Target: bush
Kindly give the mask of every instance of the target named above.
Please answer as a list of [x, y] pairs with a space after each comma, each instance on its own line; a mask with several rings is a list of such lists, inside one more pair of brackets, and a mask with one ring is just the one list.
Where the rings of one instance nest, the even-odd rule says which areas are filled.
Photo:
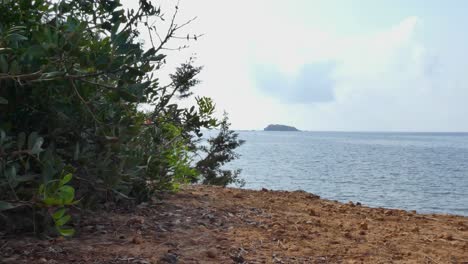
[[220, 128], [219, 133], [215, 137], [208, 139], [208, 146], [201, 146], [200, 149], [204, 158], [200, 160], [196, 163], [196, 169], [203, 175], [201, 180], [203, 184], [226, 186], [230, 184], [236, 184], [242, 186], [245, 184], [243, 180], [239, 179], [240, 169], [236, 170], [231, 170], [223, 169], [223, 165], [238, 158], [240, 156], [234, 150], [244, 143], [244, 141], [238, 139], [238, 134], [229, 129], [230, 124], [226, 113], [220, 124]]
[[[192, 96], [191, 88], [200, 82], [195, 78], [202, 68], [194, 66], [191, 58], [170, 75], [171, 83], [162, 86], [156, 75], [161, 66], [165, 64], [166, 56], [161, 53], [179, 30], [187, 23], [178, 26], [175, 21], [178, 7], [169, 21], [167, 35], [158, 36], [159, 41], [146, 50], [138, 40], [142, 27], [155, 37], [157, 27], [147, 22], [150, 18], [162, 20], [162, 10], [146, 0], [139, 0], [139, 10], [124, 10], [118, 0], [87, 1], [5, 0], [0, 5], [0, 114], [0, 222], [11, 223], [8, 219], [17, 212], [25, 224], [20, 229], [39, 231], [37, 221], [54, 223], [57, 231], [63, 235], [71, 235], [73, 230], [64, 226], [71, 219], [66, 213], [67, 207], [80, 201], [80, 206], [96, 207], [104, 201], [142, 201], [159, 192], [177, 190], [179, 184], [196, 181], [201, 172], [192, 166], [191, 154], [196, 150], [196, 138], [201, 136], [200, 128], [215, 128], [219, 122], [213, 117], [214, 104], [208, 97], [197, 98], [195, 106], [189, 108], [180, 107], [176, 100]], [[155, 108], [146, 114], [138, 110], [143, 103], [151, 105]], [[203, 169], [203, 173], [212, 173]]]

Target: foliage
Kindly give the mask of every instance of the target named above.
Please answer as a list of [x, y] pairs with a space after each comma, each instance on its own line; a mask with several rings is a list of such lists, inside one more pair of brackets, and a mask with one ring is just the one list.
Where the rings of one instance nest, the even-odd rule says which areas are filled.
[[75, 191], [73, 187], [67, 184], [72, 180], [72, 174], [68, 173], [61, 178], [56, 180], [52, 180], [40, 185], [38, 192], [39, 198], [39, 202], [42, 203], [42, 206], [48, 209], [53, 220], [57, 231], [64, 236], [72, 236], [75, 232], [73, 228], [65, 228], [65, 224], [72, 218], [69, 214], [66, 214], [67, 210], [64, 206], [68, 206], [78, 203], [74, 200], [75, 196]]
[[230, 124], [226, 113], [220, 124], [220, 130], [217, 136], [208, 139], [209, 146], [201, 146], [200, 149], [204, 154], [204, 158], [197, 162], [196, 167], [203, 177], [201, 183], [206, 184], [226, 186], [230, 184], [236, 184], [243, 186], [245, 181], [239, 179], [240, 169], [236, 170], [231, 170], [223, 169], [223, 165], [239, 157], [239, 156], [234, 150], [244, 143], [244, 141], [238, 139], [238, 134], [229, 129]]
[[[157, 76], [158, 70], [167, 62], [163, 52], [172, 39], [178, 39], [176, 33], [191, 21], [179, 25], [175, 22], [178, 7], [169, 21], [165, 19], [160, 8], [146, 0], [140, 0], [138, 10], [125, 10], [118, 0], [62, 1], [34, 0], [2, 0], [0, 4], [0, 129], [0, 218], [20, 207], [46, 210], [45, 218], [53, 221], [58, 232], [63, 235], [73, 235], [73, 229], [64, 227], [71, 220], [66, 208], [75, 204], [75, 195], [83, 206], [95, 207], [106, 201], [142, 201], [161, 191], [175, 191], [180, 184], [196, 181], [201, 173], [222, 172], [217, 168], [208, 169], [204, 164], [193, 168], [191, 156], [197, 149], [196, 142], [202, 128], [218, 127], [218, 121], [213, 117], [215, 106], [209, 97], [196, 98], [196, 104], [189, 108], [178, 106], [177, 100], [193, 96], [191, 89], [200, 82], [196, 78], [202, 67], [193, 66], [192, 58], [180, 66], [169, 77], [171, 83], [163, 85]], [[151, 47], [146, 50], [139, 40], [142, 30], [147, 30], [151, 37]], [[153, 110], [147, 113], [139, 111], [140, 105], [152, 105]], [[166, 35], [158, 35], [159, 23], [165, 23]]]

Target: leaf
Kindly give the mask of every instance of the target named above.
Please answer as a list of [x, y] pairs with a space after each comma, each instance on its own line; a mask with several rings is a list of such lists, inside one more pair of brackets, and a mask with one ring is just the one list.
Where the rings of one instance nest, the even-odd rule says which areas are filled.
[[10, 182], [13, 180], [16, 180], [16, 172], [17, 174], [16, 168], [15, 166], [11, 166], [8, 170], [7, 168], [5, 175]]
[[55, 221], [55, 225], [58, 227], [60, 227], [66, 224], [71, 218], [71, 216], [70, 215], [66, 215], [62, 217]]
[[6, 133], [2, 130], [0, 130], [0, 145], [4, 144], [3, 143], [6, 139]]
[[16, 207], [17, 206], [15, 206], [12, 204], [4, 201], [0, 201], [0, 211], [3, 211], [12, 209]]
[[51, 216], [53, 217], [54, 221], [56, 221], [64, 216], [64, 215], [66, 211], [66, 210], [67, 209], [63, 208], [58, 210]]
[[39, 186], [38, 193], [41, 195], [43, 195], [44, 191], [44, 187], [45, 189], [44, 184], [42, 184]]
[[72, 174], [70, 173], [66, 174], [60, 181], [60, 186], [62, 186], [68, 183], [72, 178]]
[[23, 149], [24, 143], [25, 145], [26, 138], [26, 134], [23, 132], [22, 132], [18, 135], [17, 144], [18, 150], [19, 150]]
[[65, 185], [66, 186], [62, 186], [58, 189], [59, 197], [60, 201], [65, 205], [72, 204], [75, 195], [75, 191], [73, 187]]
[[73, 236], [75, 232], [75, 230], [71, 228], [69, 229], [67, 229], [57, 228], [58, 232], [63, 236], [68, 237]]
[[9, 65], [6, 58], [4, 57], [6, 56], [0, 55], [0, 72], [4, 73], [8, 72]]
[[45, 73], [41, 75], [40, 79], [52, 79], [57, 77], [64, 76], [65, 74], [64, 72], [56, 71], [55, 72], [51, 72]]
[[76, 142], [75, 147], [74, 155], [73, 157], [74, 161], [77, 161], [79, 158], [80, 151], [80, 147], [79, 142]]
[[48, 197], [43, 200], [44, 204], [49, 206], [56, 205], [62, 205], [61, 201], [55, 198], [52, 197]]
[[27, 174], [25, 175], [17, 176], [16, 179], [16, 181], [20, 182], [24, 182], [33, 181], [35, 177], [35, 175], [31, 174]]
[[3, 97], [0, 97], [0, 105], [3, 104], [4, 105], [8, 104], [8, 100]]
[[41, 147], [44, 141], [45, 140], [41, 137], [38, 137], [35, 142], [33, 148], [31, 150], [31, 154], [35, 155], [38, 154], [44, 150]]
[[120, 97], [129, 102], [138, 102], [138, 98], [134, 95], [126, 91], [120, 90], [118, 90], [118, 93]]
[[113, 40], [114, 45], [118, 47], [119, 46], [121, 46], [128, 42], [129, 34], [129, 32], [127, 31], [122, 31], [117, 34]]
[[9, 35], [8, 34], [7, 39], [9, 39], [11, 41], [15, 42], [27, 40], [29, 39], [24, 36], [17, 33], [13, 33]]
[[38, 136], [38, 133], [37, 132], [34, 132], [30, 133], [30, 134], [28, 138], [28, 149], [32, 149], [33, 148], [35, 143]]
[[133, 84], [129, 84], [126, 88], [131, 91], [139, 91], [147, 88], [152, 83], [148, 81], [148, 82], [139, 83]]
[[0, 48], [0, 54], [5, 53], [9, 53], [13, 51], [13, 49], [9, 48]]
[[14, 33], [16, 31], [21, 31], [26, 30], [26, 27], [24, 26], [14, 26], [8, 29], [10, 30], [6, 31], [9, 33]]
[[44, 48], [40, 45], [34, 45], [30, 47], [29, 47], [27, 51], [27, 55], [34, 57], [39, 57], [44, 55], [45, 53], [45, 52]]
[[160, 61], [162, 60], [167, 56], [163, 54], [159, 54], [155, 56], [153, 56], [148, 58], [149, 61]]

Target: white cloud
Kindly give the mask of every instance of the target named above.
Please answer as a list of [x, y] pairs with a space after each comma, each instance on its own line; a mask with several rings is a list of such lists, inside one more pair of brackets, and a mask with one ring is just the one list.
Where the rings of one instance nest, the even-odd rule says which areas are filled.
[[[173, 61], [179, 61], [196, 51], [199, 64], [206, 66], [200, 77], [203, 82], [197, 90], [199, 94], [213, 97], [217, 104], [219, 111], [228, 110], [234, 129], [261, 129], [269, 123], [284, 123], [311, 130], [404, 130], [415, 131], [468, 130], [468, 125], [460, 122], [468, 113], [468, 109], [464, 101], [468, 94], [463, 71], [468, 65], [457, 60], [468, 57], [463, 54], [453, 54], [448, 50], [434, 50], [426, 38], [419, 38], [424, 26], [421, 19], [415, 16], [396, 21], [393, 26], [378, 29], [373, 32], [366, 31], [350, 34], [334, 31], [332, 26], [323, 27], [321, 23], [315, 27], [296, 19], [285, 2], [263, 1], [182, 1], [181, 20], [188, 19], [193, 13], [200, 18], [189, 28], [190, 32], [207, 34], [184, 53], [170, 54]], [[252, 69], [255, 64], [271, 65], [287, 76], [297, 77], [304, 65], [330, 62], [337, 66], [332, 74], [334, 101], [305, 104], [286, 104], [277, 98], [271, 97], [258, 87]], [[312, 15], [320, 15], [320, 3], [314, 0], [316, 7]]]

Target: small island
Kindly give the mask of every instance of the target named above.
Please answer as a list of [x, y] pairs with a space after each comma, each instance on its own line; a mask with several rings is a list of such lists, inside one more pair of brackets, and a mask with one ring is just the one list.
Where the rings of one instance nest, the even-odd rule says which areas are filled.
[[264, 131], [301, 131], [296, 128], [291, 126], [290, 126], [275, 124], [271, 124], [264, 128]]

